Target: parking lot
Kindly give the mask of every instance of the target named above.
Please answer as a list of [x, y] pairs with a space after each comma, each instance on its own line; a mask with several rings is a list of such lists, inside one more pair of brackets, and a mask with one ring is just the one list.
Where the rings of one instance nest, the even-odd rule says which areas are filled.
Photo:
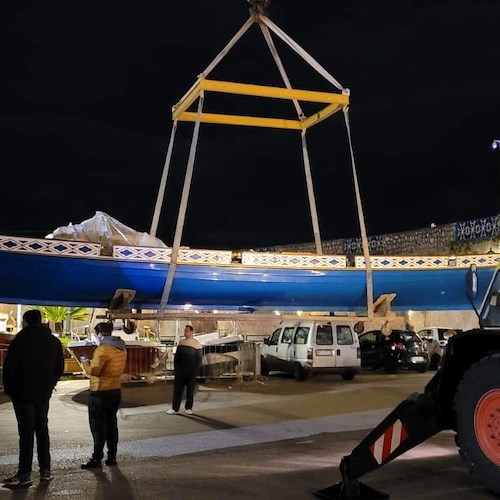
[[[313, 498], [313, 492], [331, 485], [340, 479], [338, 463], [391, 409], [413, 392], [421, 392], [433, 374], [408, 372], [395, 375], [364, 371], [353, 381], [343, 381], [339, 376], [325, 375], [298, 382], [284, 375], [274, 374], [260, 381], [239, 382], [235, 380], [212, 381], [201, 385], [195, 399], [194, 415], [165, 415], [170, 405], [172, 387], [170, 382], [127, 384], [123, 390], [123, 404], [119, 414], [120, 442], [118, 468], [106, 468], [99, 474], [80, 470], [78, 465], [90, 455], [92, 441], [88, 427], [86, 404], [88, 380], [61, 380], [51, 401], [50, 420], [53, 466], [56, 477], [49, 485], [38, 485], [35, 463], [34, 486], [28, 490], [13, 492], [1, 489], [0, 495], [27, 498], [147, 498], [202, 499], [267, 498], [286, 499]], [[407, 453], [392, 463], [367, 476], [365, 482], [397, 499], [420, 498], [444, 498], [452, 495], [457, 499], [494, 498], [475, 484], [458, 456], [452, 432], [443, 432]], [[0, 395], [0, 474], [4, 476], [14, 471], [17, 460], [17, 430], [11, 404], [4, 395]]]

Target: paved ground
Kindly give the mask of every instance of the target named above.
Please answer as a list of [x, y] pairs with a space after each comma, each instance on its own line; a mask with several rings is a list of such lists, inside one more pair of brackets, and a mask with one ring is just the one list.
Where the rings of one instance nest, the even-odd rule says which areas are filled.
[[[316, 377], [300, 384], [284, 376], [273, 376], [263, 384], [258, 382], [242, 383], [231, 381], [201, 385], [195, 400], [195, 415], [167, 416], [172, 388], [170, 383], [159, 382], [152, 385], [129, 385], [124, 388], [123, 406], [120, 412], [120, 463], [118, 468], [105, 468], [99, 473], [79, 470], [79, 464], [91, 454], [91, 441], [85, 404], [88, 384], [86, 380], [60, 382], [51, 403], [50, 420], [53, 462], [56, 478], [48, 485], [38, 484], [36, 472], [34, 485], [30, 489], [13, 492], [0, 488], [0, 498], [48, 499], [52, 498], [105, 499], [247, 499], [266, 498], [291, 500], [313, 498], [313, 492], [339, 481], [338, 463], [388, 411], [412, 392], [421, 392], [432, 374], [384, 375], [366, 372], [350, 383], [333, 376]], [[445, 432], [424, 443], [388, 465], [366, 477], [365, 482], [378, 489], [390, 493], [392, 499], [446, 498], [452, 496], [455, 500], [494, 498], [475, 484], [458, 457], [451, 432]], [[17, 431], [11, 403], [0, 394], [0, 473], [2, 477], [14, 471], [17, 460]]]

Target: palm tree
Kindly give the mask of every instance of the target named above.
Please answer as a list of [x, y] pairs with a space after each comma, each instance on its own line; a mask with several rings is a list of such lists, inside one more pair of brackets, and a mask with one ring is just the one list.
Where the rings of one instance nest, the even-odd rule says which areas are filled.
[[86, 308], [80, 307], [47, 306], [40, 306], [35, 308], [39, 310], [46, 321], [53, 321], [55, 326], [55, 333], [61, 335], [64, 331], [64, 323], [69, 313], [71, 320], [81, 321], [85, 321], [89, 318], [89, 313]]

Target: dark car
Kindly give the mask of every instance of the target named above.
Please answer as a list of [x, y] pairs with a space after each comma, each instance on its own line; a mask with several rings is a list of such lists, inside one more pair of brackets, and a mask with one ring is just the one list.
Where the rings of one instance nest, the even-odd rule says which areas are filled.
[[380, 330], [375, 330], [359, 335], [361, 355], [361, 366], [375, 369], [382, 368], [388, 373], [394, 373], [401, 369], [412, 369], [422, 373], [428, 369], [429, 361], [427, 350], [422, 340], [414, 331], [394, 330], [388, 335], [383, 334]]

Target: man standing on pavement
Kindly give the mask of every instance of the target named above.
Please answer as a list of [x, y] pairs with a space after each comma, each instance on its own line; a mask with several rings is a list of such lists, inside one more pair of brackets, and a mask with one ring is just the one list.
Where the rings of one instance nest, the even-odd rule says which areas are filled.
[[3, 366], [4, 392], [11, 397], [18, 425], [19, 439], [19, 462], [17, 474], [3, 481], [5, 486], [11, 488], [29, 486], [32, 482], [30, 478], [32, 469], [34, 438], [36, 433], [38, 463], [40, 471], [40, 480], [48, 481], [52, 480], [48, 419], [49, 401], [55, 386], [64, 371], [64, 356], [60, 340], [53, 335], [47, 325], [43, 324], [40, 310], [29, 310], [23, 314], [22, 328], [11, 343]]
[[202, 359], [202, 346], [197, 340], [193, 338], [194, 332], [192, 325], [186, 325], [184, 331], [184, 338], [178, 344], [174, 358], [174, 384], [172, 408], [166, 412], [170, 415], [177, 414], [180, 408], [184, 387], [186, 387], [186, 393], [185, 410], [187, 414], [191, 415], [192, 413], [196, 377], [200, 368]]
[[88, 462], [81, 465], [81, 469], [102, 469], [102, 460], [104, 456], [104, 447], [107, 443], [107, 454], [106, 465], [111, 466], [117, 465], [116, 459], [117, 455], [118, 435], [117, 413], [121, 400], [121, 376], [125, 370], [126, 360], [126, 344], [120, 337], [112, 336], [113, 324], [104, 322], [96, 324], [95, 328], [100, 344], [95, 350], [90, 365], [84, 365], [86, 371], [90, 376], [90, 394], [88, 406], [90, 428], [94, 443], [94, 449], [92, 457]]

